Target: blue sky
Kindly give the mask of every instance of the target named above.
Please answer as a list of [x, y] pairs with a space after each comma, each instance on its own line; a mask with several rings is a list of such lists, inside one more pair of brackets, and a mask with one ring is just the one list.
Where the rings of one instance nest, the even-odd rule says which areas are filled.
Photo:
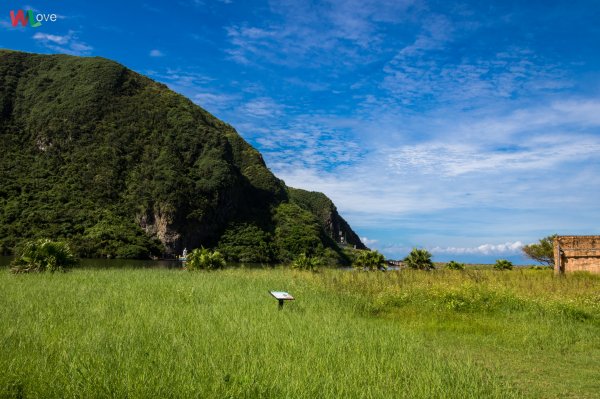
[[[550, 234], [600, 234], [600, 23], [600, 4], [596, 1], [502, 1], [492, 2], [331, 0], [327, 1], [228, 1], [111, 2], [52, 1], [4, 2], [0, 22], [0, 47], [42, 53], [63, 53], [111, 58], [170, 87], [234, 126], [242, 136], [262, 152], [269, 167], [290, 186], [325, 192], [367, 244], [393, 258], [402, 258], [414, 245], [434, 252], [434, 261], [454, 259], [471, 262], [491, 262], [501, 257], [524, 263], [519, 247]], [[35, 28], [12, 28], [8, 11], [31, 8], [38, 13], [58, 13], [58, 21]]]

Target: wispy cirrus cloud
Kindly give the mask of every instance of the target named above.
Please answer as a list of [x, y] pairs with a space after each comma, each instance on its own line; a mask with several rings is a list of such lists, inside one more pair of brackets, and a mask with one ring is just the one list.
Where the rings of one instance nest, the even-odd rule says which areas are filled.
[[163, 57], [166, 55], [163, 52], [157, 49], [152, 49], [149, 53], [150, 56], [153, 57]]
[[[395, 58], [384, 67], [385, 77], [381, 85], [403, 104], [420, 103], [424, 98], [428, 98], [430, 104], [449, 103], [458, 108], [466, 105], [470, 107], [482, 105], [481, 101], [496, 101], [500, 99], [509, 99], [522, 94], [530, 95], [542, 91], [556, 91], [570, 87], [572, 83], [565, 75], [561, 67], [547, 62], [527, 49], [512, 48], [484, 58], [480, 56], [468, 57], [457, 60], [448, 58], [446, 53], [435, 47], [420, 47], [413, 50], [412, 45], [401, 50]], [[442, 45], [436, 40], [435, 45]]]
[[[532, 239], [528, 230], [549, 228], [548, 234], [560, 230], [560, 226], [575, 226], [574, 221], [555, 213], [567, 206], [583, 214], [591, 212], [594, 206], [588, 200], [600, 191], [600, 181], [594, 176], [600, 166], [600, 137], [597, 133], [600, 125], [595, 114], [595, 106], [583, 99], [549, 104], [544, 111], [554, 116], [556, 108], [562, 110], [562, 124], [553, 117], [541, 118], [544, 107], [518, 111], [540, 116], [534, 123], [536, 130], [546, 133], [522, 135], [519, 142], [515, 143], [514, 135], [520, 131], [516, 128], [508, 134], [496, 135], [492, 141], [464, 141], [458, 144], [443, 140], [444, 137], [454, 137], [453, 129], [462, 129], [470, 117], [455, 118], [429, 140], [398, 146], [384, 141], [356, 155], [349, 152], [350, 162], [338, 168], [328, 169], [319, 163], [298, 162], [295, 157], [301, 158], [302, 152], [289, 152], [288, 163], [279, 161], [281, 152], [265, 152], [267, 162], [287, 184], [324, 192], [332, 198], [341, 212], [349, 218], [354, 225], [367, 230], [395, 226], [400, 229], [428, 229], [432, 233], [452, 229], [470, 228], [480, 232], [485, 230], [492, 240], [494, 231], [506, 233], [507, 229], [522, 239]], [[506, 125], [516, 116], [510, 114], [488, 119], [485, 125], [490, 127]], [[593, 223], [589, 217], [578, 222], [576, 229], [580, 230]], [[433, 247], [429, 238], [424, 238], [421, 244]], [[383, 248], [387, 240], [381, 240], [375, 247]], [[483, 127], [478, 134], [483, 137], [488, 133]], [[549, 212], [556, 214], [551, 220], [544, 216]], [[556, 184], [560, 185], [561, 195], [556, 195]], [[451, 227], [459, 220], [463, 227]]]
[[75, 31], [70, 31], [65, 35], [55, 35], [42, 32], [38, 32], [33, 35], [33, 39], [45, 47], [54, 51], [66, 54], [81, 56], [90, 54], [93, 49], [93, 47], [79, 39]]
[[383, 37], [380, 32], [382, 23], [396, 24], [406, 20], [406, 12], [416, 3], [412, 0], [396, 1], [377, 1], [373, 0], [361, 1], [352, 0], [348, 1], [332, 0], [318, 3], [283, 0], [270, 1], [271, 18], [260, 26], [244, 25], [234, 25], [227, 27], [230, 46], [227, 50], [232, 60], [243, 64], [247, 64], [267, 61], [278, 65], [348, 65], [359, 60], [375, 60], [372, 54], [382, 47]]
[[269, 97], [260, 97], [256, 98], [253, 98], [248, 101], [239, 107], [238, 111], [246, 117], [265, 118], [270, 118], [278, 116], [283, 112], [284, 105], [278, 103]]
[[59, 36], [61, 35], [55, 35], [39, 32], [32, 37], [36, 40], [45, 41], [45, 42], [54, 43], [59, 45], [63, 45], [68, 44], [71, 40], [71, 36], [69, 35]]
[[147, 73], [154, 78], [163, 82], [174, 85], [181, 88], [193, 88], [204, 87], [215, 79], [203, 73], [194, 71], [189, 69], [184, 70], [177, 68], [167, 68], [166, 70], [158, 72], [159, 71], [148, 71]]
[[485, 146], [474, 144], [458, 144], [438, 142], [430, 142], [393, 149], [389, 150], [388, 160], [391, 169], [403, 174], [434, 174], [438, 176], [453, 177], [464, 174], [501, 174], [548, 170], [558, 165], [567, 163], [574, 160], [578, 162], [596, 158], [600, 152], [600, 138], [589, 135], [579, 135], [578, 140], [573, 142], [573, 136], [566, 135], [557, 137], [545, 137], [530, 139], [516, 145], [508, 143], [494, 147]]
[[239, 100], [239, 96], [220, 93], [200, 92], [201, 93], [194, 94], [192, 98], [195, 103], [211, 112], [220, 112], [228, 109], [232, 109]]
[[[171, 89], [189, 98], [196, 104], [219, 117], [233, 113], [236, 109], [240, 107], [244, 100], [244, 94], [230, 90], [225, 92], [215, 87], [215, 78], [195, 68], [166, 68], [161, 70], [149, 70], [145, 72], [152, 78], [165, 84]], [[223, 118], [229, 122], [232, 122], [226, 118]]]
[[351, 138], [348, 133], [329, 125], [314, 115], [298, 115], [284, 123], [280, 122], [270, 126], [266, 129], [262, 128], [257, 129], [253, 124], [243, 124], [239, 127], [241, 132], [259, 147], [269, 161], [269, 166], [280, 173], [289, 169], [302, 170], [311, 170], [315, 169], [330, 170], [334, 168], [338, 168], [355, 163], [363, 156], [364, 150], [355, 142]]
[[350, 138], [346, 127], [332, 126], [327, 115], [305, 114], [298, 107], [281, 102], [271, 97], [259, 95], [263, 88], [246, 84], [241, 92], [227, 93], [213, 87], [214, 79], [202, 73], [189, 70], [168, 69], [162, 72], [148, 71], [151, 76], [167, 84], [175, 90], [189, 97], [197, 104], [230, 122], [245, 138], [258, 147], [269, 160], [269, 167], [278, 170], [292, 166], [300, 168], [322, 168], [329, 169], [351, 164], [359, 159], [365, 151]]
[[394, 58], [391, 64], [397, 64], [412, 57], [421, 56], [433, 50], [441, 50], [447, 42], [451, 40], [452, 34], [454, 28], [450, 19], [440, 14], [432, 14], [425, 18], [422, 25], [421, 31], [412, 43], [402, 48]]

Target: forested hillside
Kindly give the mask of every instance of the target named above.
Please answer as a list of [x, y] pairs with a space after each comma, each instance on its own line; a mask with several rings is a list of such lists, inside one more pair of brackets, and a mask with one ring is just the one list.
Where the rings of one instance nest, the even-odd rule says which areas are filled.
[[0, 253], [10, 253], [25, 239], [37, 237], [65, 238], [82, 257], [104, 256], [134, 258], [154, 256], [172, 256], [185, 248], [218, 247], [232, 261], [287, 261], [302, 253], [321, 255], [343, 262], [343, 254], [336, 242], [342, 237], [348, 244], [363, 248], [359, 238], [339, 215], [332, 202], [324, 195], [289, 188], [267, 169], [260, 153], [243, 140], [232, 127], [166, 87], [109, 60], [58, 55], [40, 55], [1, 50], [0, 56]]

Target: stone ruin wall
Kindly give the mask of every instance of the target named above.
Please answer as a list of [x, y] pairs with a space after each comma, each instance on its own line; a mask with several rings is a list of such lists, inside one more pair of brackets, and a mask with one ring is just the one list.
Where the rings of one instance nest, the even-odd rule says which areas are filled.
[[579, 271], [586, 271], [594, 273], [600, 273], [600, 236], [557, 236], [554, 241], [554, 249], [555, 273], [561, 273]]

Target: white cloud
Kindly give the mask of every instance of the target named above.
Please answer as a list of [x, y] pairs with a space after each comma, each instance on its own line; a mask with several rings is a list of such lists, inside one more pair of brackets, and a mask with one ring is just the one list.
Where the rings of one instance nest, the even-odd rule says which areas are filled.
[[508, 242], [501, 244], [484, 244], [474, 247], [434, 247], [428, 250], [433, 254], [442, 254], [465, 255], [491, 255], [514, 254], [520, 253], [524, 245], [520, 240], [515, 242]]
[[157, 49], [152, 49], [149, 54], [152, 57], [164, 57], [165, 54], [159, 50]]
[[[594, 198], [600, 193], [600, 181], [595, 177], [600, 171], [600, 137], [597, 133], [600, 123], [596, 110], [600, 105], [587, 100], [572, 100], [554, 103], [478, 120], [473, 114], [461, 113], [437, 120], [424, 115], [421, 128], [431, 130], [431, 138], [409, 137], [403, 132], [412, 128], [412, 122], [390, 121], [390, 125], [380, 125], [378, 121], [356, 121], [356, 125], [369, 137], [369, 147], [361, 146], [357, 136], [346, 135], [340, 118], [311, 115], [313, 126], [307, 119], [297, 118], [298, 126], [285, 130], [259, 130], [255, 139], [273, 171], [289, 185], [322, 192], [330, 196], [353, 227], [407, 227], [406, 217], [418, 217], [421, 222], [410, 223], [415, 229], [464, 229], [455, 225], [469, 223], [469, 229], [486, 230], [492, 239], [522, 233], [536, 228], [559, 232], [562, 226], [593, 226], [597, 218], [588, 216], [578, 223], [566, 217], [558, 217], [562, 208], [578, 209], [583, 216], [595, 208]], [[536, 236], [516, 235], [515, 239], [532, 239]], [[422, 241], [427, 246], [432, 241]]]
[[33, 37], [36, 41], [37, 40], [54, 43], [61, 45], [65, 45], [66, 44], [71, 40], [71, 36], [70, 34], [62, 36], [49, 34], [40, 32], [35, 33]]
[[[265, 156], [269, 161], [270, 166], [284, 175], [294, 171], [313, 171], [319, 169], [325, 170], [333, 168], [337, 168], [357, 162], [362, 156], [363, 151], [357, 143], [350, 139], [344, 130], [330, 126], [326, 122], [322, 123], [316, 115], [302, 115], [294, 117], [288, 116], [288, 123], [282, 123], [275, 117], [267, 128], [261, 127], [264, 123], [264, 117], [257, 128], [255, 122], [239, 126], [241, 132], [248, 138], [257, 143]], [[281, 108], [276, 115], [285, 112], [286, 108]]]
[[402, 174], [433, 174], [451, 177], [469, 173], [481, 174], [500, 174], [548, 170], [554, 166], [575, 160], [580, 162], [590, 158], [596, 158], [600, 152], [600, 138], [592, 136], [581, 136], [574, 142], [571, 135], [562, 137], [538, 138], [526, 140], [519, 145], [513, 145], [509, 143], [493, 148], [475, 144], [449, 144], [442, 142], [428, 142], [389, 150], [388, 161], [391, 168]]
[[520, 48], [512, 48], [507, 51], [498, 53], [490, 57], [475, 56], [465, 57], [457, 61], [449, 57], [443, 46], [445, 36], [418, 38], [415, 43], [400, 50], [394, 59], [384, 67], [385, 76], [382, 87], [388, 90], [399, 101], [404, 104], [420, 102], [424, 98], [428, 98], [431, 104], [445, 103], [471, 107], [481, 105], [474, 100], [481, 101], [507, 99], [523, 94], [530, 95], [534, 92], [557, 91], [569, 87], [573, 84], [564, 76], [564, 72], [560, 66], [550, 63], [526, 49]]
[[283, 106], [274, 101], [272, 98], [266, 97], [260, 97], [252, 99], [244, 104], [239, 108], [239, 112], [240, 112], [247, 116], [254, 117], [262, 118], [274, 116], [281, 114], [283, 110]]
[[185, 70], [168, 68], [164, 71], [159, 72], [153, 71], [148, 71], [147, 74], [156, 79], [164, 82], [173, 88], [174, 90], [184, 94], [193, 99], [200, 89], [204, 93], [208, 84], [215, 80], [202, 73], [190, 70]]
[[204, 92], [193, 95], [194, 102], [203, 108], [204, 108], [210, 112], [215, 112], [223, 110], [232, 108], [236, 101], [237, 101], [238, 97], [234, 95], [220, 94]]
[[442, 49], [446, 43], [450, 40], [453, 30], [454, 29], [450, 20], [446, 17], [442, 15], [431, 15], [423, 22], [422, 32], [418, 35], [413, 43], [401, 49], [396, 57], [394, 61], [397, 62], [411, 56], [420, 55], [428, 51]]
[[271, 18], [266, 17], [261, 26], [236, 25], [228, 27], [227, 31], [231, 46], [227, 51], [231, 59], [242, 64], [271, 62], [277, 64], [304, 66], [339, 65], [352, 66], [359, 60], [364, 61], [373, 60], [372, 53], [378, 53], [384, 42], [380, 32], [383, 23], [396, 24], [406, 20], [408, 11], [414, 2], [410, 0], [402, 1], [360, 0], [331, 0], [318, 3], [302, 2], [286, 0], [272, 0], [270, 4]]
[[45, 47], [57, 52], [78, 56], [89, 55], [93, 48], [93, 47], [78, 39], [76, 32], [70, 31], [65, 35], [54, 35], [41, 32], [34, 33], [33, 39], [37, 41]]
[[367, 246], [370, 246], [375, 244], [379, 241], [375, 239], [370, 239], [367, 237], [360, 237], [361, 241]]

